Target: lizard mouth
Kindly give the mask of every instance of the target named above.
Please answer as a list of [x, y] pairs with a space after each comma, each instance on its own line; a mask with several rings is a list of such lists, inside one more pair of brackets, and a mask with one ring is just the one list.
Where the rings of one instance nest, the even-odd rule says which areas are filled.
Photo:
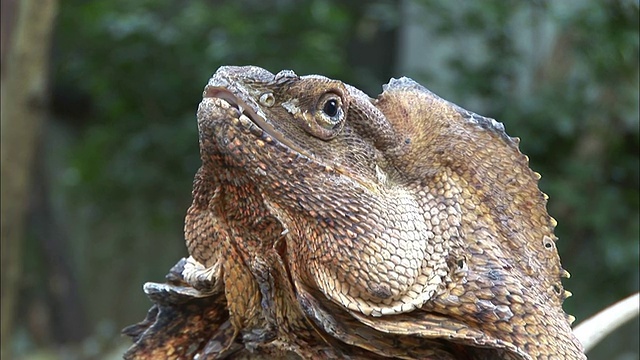
[[[264, 116], [259, 115], [257, 111], [254, 108], [225, 88], [219, 87], [208, 87], [205, 92], [204, 98], [217, 98], [223, 100], [232, 107], [238, 110], [238, 118], [240, 121], [244, 117], [254, 125], [261, 129], [263, 133], [272, 138], [286, 147], [304, 156], [311, 158], [310, 154], [289, 140], [270, 123], [266, 120]], [[268, 142], [272, 142], [267, 139], [264, 139]]]
[[225, 87], [215, 86], [208, 86], [205, 90], [203, 98], [214, 98], [222, 100], [227, 104], [238, 111], [238, 116], [239, 124], [237, 125], [249, 130], [249, 132], [255, 136], [260, 137], [265, 142], [276, 146], [285, 151], [295, 153], [296, 158], [301, 157], [309, 159], [323, 166], [326, 171], [334, 172], [347, 177], [355, 181], [364, 187], [372, 191], [374, 190], [370, 184], [357, 177], [354, 177], [351, 172], [338, 164], [334, 164], [330, 166], [318, 160], [313, 154], [308, 151], [303, 149], [287, 138], [259, 113], [261, 112], [256, 105], [252, 106], [251, 101], [244, 101]]

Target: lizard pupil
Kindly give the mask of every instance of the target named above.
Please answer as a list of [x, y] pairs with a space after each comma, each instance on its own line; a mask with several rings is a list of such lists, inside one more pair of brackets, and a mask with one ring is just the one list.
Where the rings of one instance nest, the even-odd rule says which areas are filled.
[[338, 112], [338, 103], [335, 99], [331, 99], [324, 103], [323, 111], [327, 116], [332, 117], [336, 116]]

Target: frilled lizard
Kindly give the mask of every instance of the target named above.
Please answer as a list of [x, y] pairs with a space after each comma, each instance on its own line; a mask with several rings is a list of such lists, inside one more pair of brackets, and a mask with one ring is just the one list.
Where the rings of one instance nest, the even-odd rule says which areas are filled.
[[375, 100], [350, 85], [318, 75], [298, 76], [290, 70], [274, 74], [257, 67], [221, 67], [206, 85], [197, 114], [202, 165], [194, 179], [193, 200], [185, 219], [185, 237], [190, 256], [173, 267], [164, 284], [146, 283], [144, 290], [155, 304], [144, 321], [124, 330], [135, 342], [124, 357], [128, 359], [177, 358], [186, 359], [254, 358], [445, 359], [586, 359], [570, 327], [571, 319], [561, 308], [567, 295], [560, 281], [569, 274], [561, 268], [554, 232], [556, 221], [546, 213], [547, 197], [537, 187], [539, 175], [528, 168], [528, 158], [518, 150], [519, 139], [507, 136], [501, 123], [470, 112], [440, 98], [409, 78], [392, 79]]

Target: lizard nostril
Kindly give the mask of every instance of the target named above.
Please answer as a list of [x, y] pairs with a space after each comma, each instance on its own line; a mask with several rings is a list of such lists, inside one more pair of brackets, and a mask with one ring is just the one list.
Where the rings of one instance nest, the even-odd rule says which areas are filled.
[[265, 93], [260, 96], [259, 101], [261, 104], [267, 107], [272, 107], [275, 103], [275, 98], [273, 94], [269, 92], [270, 93]]

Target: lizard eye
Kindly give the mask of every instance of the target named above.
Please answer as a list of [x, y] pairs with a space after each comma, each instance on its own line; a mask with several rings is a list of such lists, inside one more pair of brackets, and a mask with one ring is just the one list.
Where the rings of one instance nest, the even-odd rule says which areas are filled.
[[339, 108], [338, 107], [338, 103], [335, 99], [331, 99], [327, 101], [326, 101], [323, 108], [323, 111], [327, 116], [332, 117], [336, 116], [338, 112]]
[[326, 90], [326, 84], [324, 84], [319, 90], [323, 92], [308, 94], [282, 103], [282, 107], [292, 115], [298, 126], [311, 135], [322, 140], [329, 140], [335, 138], [342, 130], [345, 124], [349, 105], [349, 98], [345, 96], [346, 90], [340, 86], [336, 86]]
[[343, 108], [340, 96], [331, 92], [323, 95], [317, 105], [319, 110], [317, 118], [318, 125], [328, 130], [333, 130], [341, 124], [342, 124], [345, 114]]

